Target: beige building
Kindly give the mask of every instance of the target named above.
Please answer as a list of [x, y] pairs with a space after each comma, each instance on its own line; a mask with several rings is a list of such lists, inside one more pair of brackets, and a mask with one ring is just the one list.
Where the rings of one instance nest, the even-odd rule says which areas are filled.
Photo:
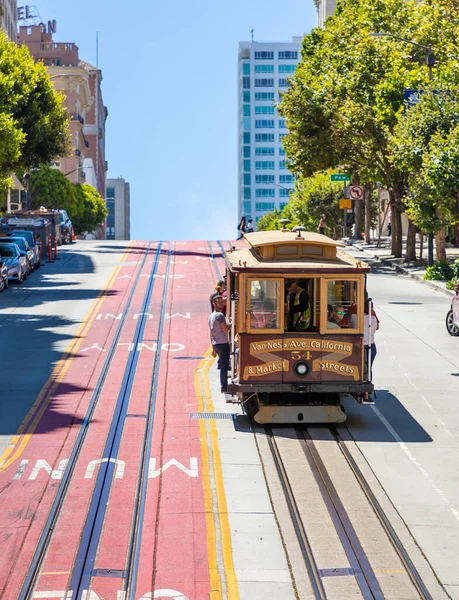
[[336, 8], [336, 0], [314, 0], [318, 11], [318, 22], [319, 26], [323, 26], [326, 18], [333, 14]]
[[0, 0], [0, 25], [7, 35], [10, 41], [16, 41], [17, 27], [17, 0]]
[[105, 126], [107, 110], [103, 102], [101, 89], [102, 73], [99, 69], [79, 59], [78, 47], [73, 43], [54, 42], [52, 33], [44, 25], [20, 26], [17, 44], [25, 44], [36, 61], [42, 61], [47, 68], [56, 89], [63, 92], [66, 96], [65, 105], [70, 116], [69, 125], [73, 150], [72, 155], [55, 161], [51, 166], [59, 169], [74, 183], [83, 183], [87, 181], [94, 185], [104, 199], [106, 195]]

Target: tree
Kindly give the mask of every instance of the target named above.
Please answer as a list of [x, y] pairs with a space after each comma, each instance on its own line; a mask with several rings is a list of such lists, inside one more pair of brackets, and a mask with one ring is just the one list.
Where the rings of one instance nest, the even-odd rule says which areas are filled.
[[69, 151], [68, 115], [63, 106], [63, 96], [54, 90], [45, 67], [42, 63], [35, 63], [26, 46], [18, 47], [14, 42], [8, 42], [4, 33], [0, 31], [0, 180], [4, 181], [10, 173], [48, 163], [59, 156], [67, 155]]
[[265, 215], [256, 223], [256, 227], [257, 231], [267, 231], [278, 230], [282, 227], [279, 221], [282, 217], [282, 213], [279, 209], [275, 209], [274, 211]]
[[415, 105], [408, 110], [395, 129], [392, 139], [394, 158], [409, 172], [408, 185], [409, 190], [404, 199], [408, 215], [414, 224], [424, 232], [437, 234], [437, 259], [446, 260], [445, 242], [443, 228], [458, 221], [459, 167], [459, 102], [450, 93], [425, 93], [418, 97]]
[[340, 166], [356, 175], [363, 184], [380, 182], [390, 190], [392, 217], [392, 251], [395, 256], [402, 256], [401, 215], [409, 174], [392, 158], [391, 136], [404, 111], [404, 90], [409, 89], [430, 89], [425, 50], [406, 42], [387, 37], [374, 39], [370, 34], [376, 32], [385, 32], [432, 47], [439, 60], [435, 74], [443, 87], [456, 90], [459, 86], [459, 64], [456, 51], [459, 0], [430, 0], [419, 3], [413, 0], [339, 0], [335, 15], [327, 20], [325, 28], [315, 30], [304, 38], [302, 57], [290, 87], [282, 96], [280, 111], [285, 118], [289, 133], [284, 142], [287, 155], [297, 173], [307, 176], [318, 170]]
[[75, 233], [79, 234], [90, 233], [94, 231], [99, 225], [103, 224], [108, 213], [104, 200], [94, 187], [88, 184], [76, 184], [76, 195], [80, 200], [82, 208], [78, 215], [71, 219], [74, 227]]
[[64, 175], [59, 170], [51, 168], [48, 166], [43, 166], [39, 169], [31, 172], [30, 181], [30, 186], [32, 202], [32, 208], [36, 209], [42, 206], [51, 209], [63, 209], [67, 211], [71, 219], [77, 216], [82, 209], [82, 205], [81, 198], [77, 196], [75, 185], [68, 181]]

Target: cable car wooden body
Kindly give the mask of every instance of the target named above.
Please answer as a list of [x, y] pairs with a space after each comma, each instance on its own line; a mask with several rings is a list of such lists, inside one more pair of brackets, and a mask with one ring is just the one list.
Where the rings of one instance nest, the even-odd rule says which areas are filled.
[[[339, 249], [345, 245], [323, 235], [299, 231], [283, 230], [245, 234], [246, 247], [225, 252], [227, 287], [227, 314], [231, 319], [230, 345], [233, 359], [228, 390], [259, 423], [342, 423], [346, 417], [340, 403], [344, 396], [351, 396], [358, 402], [365, 403], [374, 388], [367, 374], [367, 353], [364, 344], [364, 304], [365, 276], [370, 270], [369, 266]], [[307, 294], [308, 307], [301, 316], [301, 325], [291, 320], [293, 296], [286, 292], [286, 285], [301, 291], [293, 297], [301, 299], [303, 291]]]

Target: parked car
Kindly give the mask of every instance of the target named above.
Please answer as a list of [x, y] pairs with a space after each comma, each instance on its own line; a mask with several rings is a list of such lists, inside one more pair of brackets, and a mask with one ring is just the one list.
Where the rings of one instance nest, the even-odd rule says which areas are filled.
[[34, 253], [30, 248], [25, 238], [20, 236], [13, 237], [0, 238], [0, 244], [9, 243], [13, 243], [17, 245], [20, 251], [21, 255], [25, 256], [25, 269], [26, 277], [31, 273], [33, 269]]
[[6, 288], [8, 287], [8, 268], [5, 262], [4, 261], [0, 255], [0, 292], [1, 292]]
[[446, 327], [448, 332], [451, 336], [458, 337], [459, 335], [459, 285], [454, 287], [455, 295], [452, 300], [450, 309], [447, 314], [446, 321]]
[[22, 283], [26, 279], [25, 270], [25, 256], [21, 256], [21, 252], [16, 244], [13, 243], [9, 244], [0, 244], [0, 257], [7, 267], [8, 275], [8, 280], [15, 281]]
[[34, 232], [27, 230], [16, 230], [13, 232], [8, 233], [6, 237], [24, 237], [27, 241], [30, 248], [33, 251], [34, 255], [32, 266], [34, 270], [40, 268], [41, 264], [40, 250], [39, 249], [38, 242], [35, 236]]
[[64, 210], [59, 210], [60, 216], [61, 239], [63, 244], [72, 244], [72, 231], [73, 227], [72, 222], [68, 216], [67, 212]]

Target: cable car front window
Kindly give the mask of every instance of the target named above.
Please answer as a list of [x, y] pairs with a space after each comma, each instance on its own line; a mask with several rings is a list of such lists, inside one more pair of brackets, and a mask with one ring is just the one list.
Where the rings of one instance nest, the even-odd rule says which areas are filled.
[[327, 330], [351, 328], [350, 318], [353, 314], [357, 314], [358, 302], [358, 283], [355, 281], [338, 280], [328, 281], [327, 296]]
[[249, 321], [250, 329], [254, 329], [261, 330], [265, 329], [272, 330], [279, 330], [281, 326], [280, 295], [281, 285], [281, 280], [259, 280], [249, 280]]

